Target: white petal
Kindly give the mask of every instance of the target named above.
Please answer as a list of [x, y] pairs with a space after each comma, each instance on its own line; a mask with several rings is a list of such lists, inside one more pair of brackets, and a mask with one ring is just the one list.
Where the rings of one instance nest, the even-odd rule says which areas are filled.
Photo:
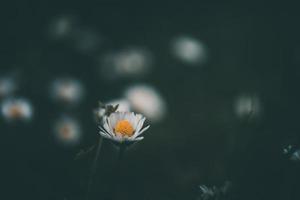
[[134, 113], [130, 112], [126, 112], [125, 117], [124, 115], [124, 119], [128, 120], [131, 124], [133, 124], [135, 120], [135, 116]]
[[130, 140], [131, 141], [139, 141], [144, 139], [144, 137], [139, 137], [135, 138]]
[[116, 135], [112, 138], [116, 141], [119, 142], [123, 142], [124, 140], [124, 138], [118, 135]]
[[110, 134], [113, 138], [115, 134], [113, 130], [108, 123], [107, 121], [104, 125], [103, 125], [108, 134]]
[[109, 121], [111, 126], [110, 126], [112, 130], [114, 128], [116, 124], [119, 120], [119, 114], [117, 111], [116, 113], [112, 113], [109, 117], [108, 121]]
[[150, 126], [149, 124], [148, 126], [147, 126], [140, 131], [136, 134], [136, 137], [140, 135], [147, 130]]
[[136, 114], [135, 117], [134, 129], [136, 130], [140, 128], [138, 128], [139, 123], [143, 117], [141, 114]]
[[136, 128], [136, 131], [139, 132], [143, 126], [146, 119], [145, 117], [141, 119], [140, 120]]
[[[100, 131], [110, 136], [111, 137], [114, 135], [109, 132], [111, 131], [109, 131], [104, 128], [100, 126], [99, 127]], [[107, 126], [107, 125], [106, 124], [106, 126]]]
[[145, 119], [146, 118], [142, 118], [138, 123], [136, 128], [135, 131], [134, 135], [135, 137], [138, 136], [140, 131], [143, 126]]
[[114, 132], [114, 126], [112, 126], [110, 119], [109, 117], [107, 120], [107, 125], [109, 128], [109, 132], [112, 134], [110, 135], [115, 135]]
[[112, 137], [106, 133], [105, 133], [101, 131], [100, 130], [99, 134], [104, 137], [108, 139], [112, 139]]

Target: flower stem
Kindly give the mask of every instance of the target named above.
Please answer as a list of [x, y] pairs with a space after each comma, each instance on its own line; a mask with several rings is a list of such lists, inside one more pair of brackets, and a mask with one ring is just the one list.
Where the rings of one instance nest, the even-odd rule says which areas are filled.
[[86, 200], [90, 199], [89, 198], [90, 193], [92, 184], [93, 184], [93, 178], [96, 172], [97, 166], [98, 161], [101, 150], [102, 145], [103, 141], [102, 135], [101, 137], [100, 135], [98, 142], [98, 144], [95, 156], [92, 164], [91, 167], [89, 179], [88, 185], [87, 187]]
[[117, 160], [116, 162], [115, 169], [115, 173], [112, 184], [111, 183], [110, 192], [110, 196], [109, 200], [113, 200], [116, 199], [115, 196], [117, 194], [118, 186], [119, 188], [118, 182], [118, 178], [119, 180], [121, 173], [120, 175], [120, 170], [122, 163], [122, 161], [124, 157], [126, 149], [127, 146], [122, 144], [119, 147]]
[[119, 148], [118, 156], [117, 161], [117, 169], [119, 169], [123, 159], [125, 153], [126, 147], [125, 145], [121, 145]]

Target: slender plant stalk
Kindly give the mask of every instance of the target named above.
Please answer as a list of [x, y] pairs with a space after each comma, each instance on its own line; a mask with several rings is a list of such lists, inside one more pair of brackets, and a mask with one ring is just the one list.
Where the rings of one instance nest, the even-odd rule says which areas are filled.
[[125, 145], [121, 145], [119, 149], [117, 161], [117, 166], [116, 166], [118, 170], [121, 166], [121, 164], [125, 153], [126, 147]]
[[122, 144], [119, 147], [117, 161], [116, 160], [115, 171], [115, 175], [112, 183], [110, 187], [110, 196], [109, 200], [114, 200], [119, 186], [118, 184], [118, 180], [120, 176], [120, 170], [125, 153], [126, 149], [127, 146]]
[[92, 164], [91, 167], [89, 179], [88, 185], [87, 187], [86, 200], [88, 200], [90, 195], [91, 189], [91, 187], [93, 183], [93, 178], [96, 172], [97, 168], [98, 160], [99, 160], [99, 156], [100, 154], [103, 141], [102, 135], [101, 137], [100, 135], [98, 142], [98, 144], [94, 159]]

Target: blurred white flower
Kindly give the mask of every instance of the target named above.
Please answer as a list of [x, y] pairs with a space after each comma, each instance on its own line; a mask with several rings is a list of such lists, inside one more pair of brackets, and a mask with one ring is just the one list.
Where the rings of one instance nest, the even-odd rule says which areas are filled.
[[54, 39], [64, 39], [71, 36], [73, 33], [76, 28], [77, 30], [77, 21], [75, 17], [71, 15], [62, 15], [55, 17], [48, 27], [49, 31], [49, 36]]
[[258, 117], [261, 113], [261, 105], [260, 101], [258, 97], [254, 95], [249, 95], [246, 94], [238, 96], [234, 104], [234, 110], [236, 114], [239, 118], [247, 118]]
[[15, 120], [29, 120], [32, 118], [33, 112], [32, 106], [28, 100], [21, 98], [10, 98], [12, 99], [7, 99], [2, 102], [1, 110], [2, 114], [5, 118], [6, 119], [10, 121]]
[[214, 186], [210, 187], [205, 186], [207, 185], [201, 185], [199, 186], [201, 193], [199, 200], [203, 200], [218, 199], [224, 199], [225, 196], [226, 198], [231, 191], [232, 189], [232, 183], [229, 181], [225, 181], [225, 182], [222, 186], [218, 187]]
[[134, 85], [136, 86], [129, 87], [125, 92], [125, 96], [128, 100], [132, 109], [135, 111], [139, 112], [146, 116], [149, 120], [153, 122], [157, 122], [163, 119], [166, 113], [166, 104], [164, 100], [161, 96], [155, 89], [150, 86], [146, 85]]
[[291, 154], [290, 159], [290, 160], [295, 161], [300, 161], [300, 150], [299, 149], [297, 150]]
[[97, 49], [98, 49], [100, 43], [102, 39], [97, 32], [88, 27], [82, 26], [79, 22], [78, 18], [76, 16], [70, 15], [62, 15], [55, 17], [48, 27], [48, 34], [52, 39], [59, 40], [67, 41], [71, 46], [75, 48], [82, 53], [88, 53]]
[[76, 49], [83, 53], [88, 53], [95, 50], [100, 47], [99, 46], [101, 41], [101, 38], [98, 33], [89, 29], [81, 28], [74, 32], [73, 39], [73, 44], [74, 44]]
[[14, 79], [10, 77], [2, 77], [4, 78], [0, 78], [0, 97], [6, 97], [12, 94], [16, 89], [16, 83]]
[[283, 148], [283, 153], [286, 154], [290, 154], [293, 149], [294, 149], [294, 145], [289, 144]]
[[173, 42], [171, 46], [173, 55], [182, 61], [187, 63], [190, 64], [196, 64], [205, 62], [207, 57], [207, 53], [204, 44], [196, 39], [189, 37], [184, 36], [176, 38]]
[[118, 52], [106, 55], [102, 61], [101, 68], [102, 66], [102, 72], [103, 76], [106, 76], [104, 78], [112, 79], [120, 77], [124, 77], [137, 78], [143, 76], [149, 72], [151, 67], [152, 61], [152, 57], [149, 51], [146, 50], [141, 48], [130, 48], [128, 49], [122, 50]]
[[71, 79], [58, 79], [54, 81], [51, 86], [51, 94], [53, 99], [66, 103], [75, 104], [79, 102], [82, 99], [84, 91], [83, 88], [82, 84], [77, 80]]
[[215, 195], [216, 191], [216, 187], [212, 187], [210, 188], [205, 185], [200, 185], [199, 187], [201, 191], [202, 192], [201, 197], [203, 200], [207, 200], [214, 197], [216, 194]]
[[65, 144], [74, 144], [78, 143], [81, 136], [81, 130], [78, 122], [74, 119], [70, 117], [64, 116], [55, 123], [54, 130], [55, 135], [59, 142]]
[[115, 112], [107, 116], [105, 116], [103, 120], [103, 125], [99, 127], [101, 128], [99, 133], [104, 137], [113, 141], [120, 143], [128, 143], [142, 140], [143, 136], [140, 135], [150, 127], [151, 126], [147, 126], [143, 128], [144, 124], [146, 118], [144, 117], [140, 114], [136, 114], [132, 112]]

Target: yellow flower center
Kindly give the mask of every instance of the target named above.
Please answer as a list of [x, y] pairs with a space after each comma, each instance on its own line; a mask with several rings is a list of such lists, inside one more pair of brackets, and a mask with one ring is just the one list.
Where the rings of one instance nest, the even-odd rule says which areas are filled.
[[71, 138], [71, 134], [72, 128], [70, 126], [66, 125], [64, 125], [64, 126], [60, 128], [60, 132], [63, 139], [70, 139]]
[[117, 134], [118, 134], [122, 136], [127, 136], [129, 137], [133, 135], [134, 130], [131, 124], [128, 120], [121, 120], [117, 122], [114, 128], [114, 132]]
[[13, 105], [10, 109], [9, 113], [11, 117], [16, 118], [18, 118], [22, 116], [22, 109], [17, 105]]

